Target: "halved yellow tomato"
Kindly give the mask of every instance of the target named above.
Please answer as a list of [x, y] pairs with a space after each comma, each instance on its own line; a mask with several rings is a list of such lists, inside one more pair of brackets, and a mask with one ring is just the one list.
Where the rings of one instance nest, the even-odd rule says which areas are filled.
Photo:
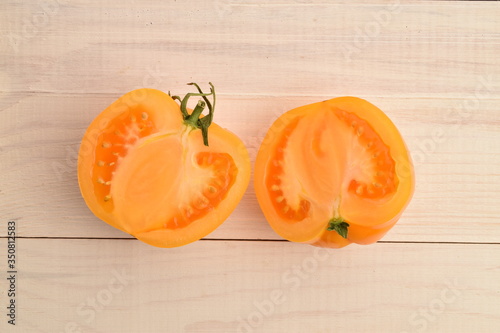
[[263, 141], [256, 159], [254, 184], [258, 201], [265, 216], [273, 229], [285, 239], [325, 247], [339, 248], [352, 243], [369, 244], [378, 240], [397, 222], [412, 196], [414, 189], [414, 172], [409, 153], [401, 136], [394, 124], [380, 109], [365, 100], [353, 97], [341, 97], [293, 109], [285, 113], [274, 122]]
[[[149, 244], [160, 247], [176, 247], [198, 240], [213, 231], [230, 215], [241, 199], [248, 185], [250, 174], [250, 163], [247, 151], [242, 141], [235, 135], [212, 122], [215, 94], [212, 84], [210, 93], [204, 94], [197, 84], [198, 93], [189, 93], [182, 100], [176, 96], [172, 97], [160, 91], [152, 89], [140, 89], [127, 93], [98, 115], [86, 131], [80, 149], [78, 165], [78, 179], [82, 195], [91, 211], [98, 217], [109, 224]], [[188, 98], [198, 96], [202, 98], [193, 110], [187, 109]], [[207, 104], [210, 113], [203, 118], [202, 111]], [[214, 97], [213, 104], [208, 100], [209, 95]], [[180, 105], [173, 100], [181, 101]]]

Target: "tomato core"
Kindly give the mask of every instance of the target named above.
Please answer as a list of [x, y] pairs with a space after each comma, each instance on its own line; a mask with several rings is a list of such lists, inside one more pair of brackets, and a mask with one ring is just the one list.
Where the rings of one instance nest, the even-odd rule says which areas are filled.
[[217, 153], [203, 152], [197, 154], [196, 159], [197, 164], [202, 168], [208, 169], [212, 169], [212, 174], [202, 193], [188, 204], [180, 208], [179, 212], [170, 219], [165, 225], [165, 229], [174, 229], [186, 227], [193, 221], [201, 218], [217, 207], [220, 202], [224, 200], [229, 190], [234, 183], [237, 175], [237, 169], [233, 159], [229, 154], [223, 153]]

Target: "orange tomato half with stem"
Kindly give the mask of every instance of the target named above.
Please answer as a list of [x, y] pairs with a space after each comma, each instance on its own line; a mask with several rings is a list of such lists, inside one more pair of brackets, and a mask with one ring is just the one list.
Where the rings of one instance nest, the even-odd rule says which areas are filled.
[[341, 97], [300, 107], [285, 113], [276, 120], [267, 133], [257, 155], [255, 166], [254, 185], [259, 204], [268, 222], [279, 235], [291, 241], [305, 243], [323, 247], [340, 248], [351, 243], [368, 244], [378, 241], [395, 224], [410, 201], [414, 190], [414, 172], [409, 153], [402, 137], [392, 121], [377, 107], [365, 100], [353, 97]]
[[[199, 92], [186, 94], [183, 99], [152, 89], [139, 89], [125, 94], [97, 116], [87, 129], [80, 148], [78, 164], [78, 179], [82, 195], [89, 208], [98, 218], [146, 243], [159, 247], [175, 247], [184, 245], [202, 238], [218, 227], [233, 211], [241, 199], [248, 185], [250, 176], [250, 160], [244, 144], [236, 135], [214, 123], [215, 92], [212, 83], [210, 93], [204, 93], [197, 84], [191, 83]], [[190, 97], [200, 97], [199, 102], [193, 110], [186, 108]], [[208, 115], [203, 116], [202, 112], [207, 105], [209, 110]]]

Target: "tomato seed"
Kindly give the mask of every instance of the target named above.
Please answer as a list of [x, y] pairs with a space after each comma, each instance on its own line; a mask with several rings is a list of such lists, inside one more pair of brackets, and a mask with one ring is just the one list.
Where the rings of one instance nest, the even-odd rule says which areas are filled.
[[364, 191], [364, 189], [362, 185], [359, 185], [356, 190], [356, 194], [359, 195], [361, 195]]
[[206, 197], [202, 195], [201, 195], [199, 199], [203, 204], [208, 205], [210, 202], [210, 200]]
[[103, 142], [102, 144], [102, 148], [108, 148], [112, 146], [112, 144], [108, 142]]
[[141, 115], [142, 120], [147, 120], [148, 118], [148, 114], [146, 112], [142, 112]]

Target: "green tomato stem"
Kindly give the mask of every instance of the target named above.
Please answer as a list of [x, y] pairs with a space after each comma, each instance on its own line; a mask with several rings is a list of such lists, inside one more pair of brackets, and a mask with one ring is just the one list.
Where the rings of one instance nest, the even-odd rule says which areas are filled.
[[[204, 145], [208, 147], [208, 129], [212, 122], [216, 99], [215, 90], [213, 84], [209, 81], [210, 89], [210, 93], [204, 93], [197, 83], [188, 83], [188, 85], [194, 85], [198, 91], [198, 93], [188, 93], [182, 99], [178, 96], [171, 96], [171, 98], [180, 102], [180, 110], [183, 116], [184, 123], [196, 129], [201, 129]], [[188, 113], [187, 108], [187, 104], [190, 97], [194, 96], [202, 97], [204, 99], [199, 101], [191, 114]], [[200, 118], [204, 109], [208, 105], [209, 113], [206, 117]], [[207, 97], [208, 96], [212, 96], [213, 101], [211, 103]]]
[[329, 222], [327, 230], [330, 231], [335, 231], [342, 237], [346, 239], [347, 239], [349, 223], [346, 222], [343, 218], [339, 217], [337, 218], [332, 218]]

